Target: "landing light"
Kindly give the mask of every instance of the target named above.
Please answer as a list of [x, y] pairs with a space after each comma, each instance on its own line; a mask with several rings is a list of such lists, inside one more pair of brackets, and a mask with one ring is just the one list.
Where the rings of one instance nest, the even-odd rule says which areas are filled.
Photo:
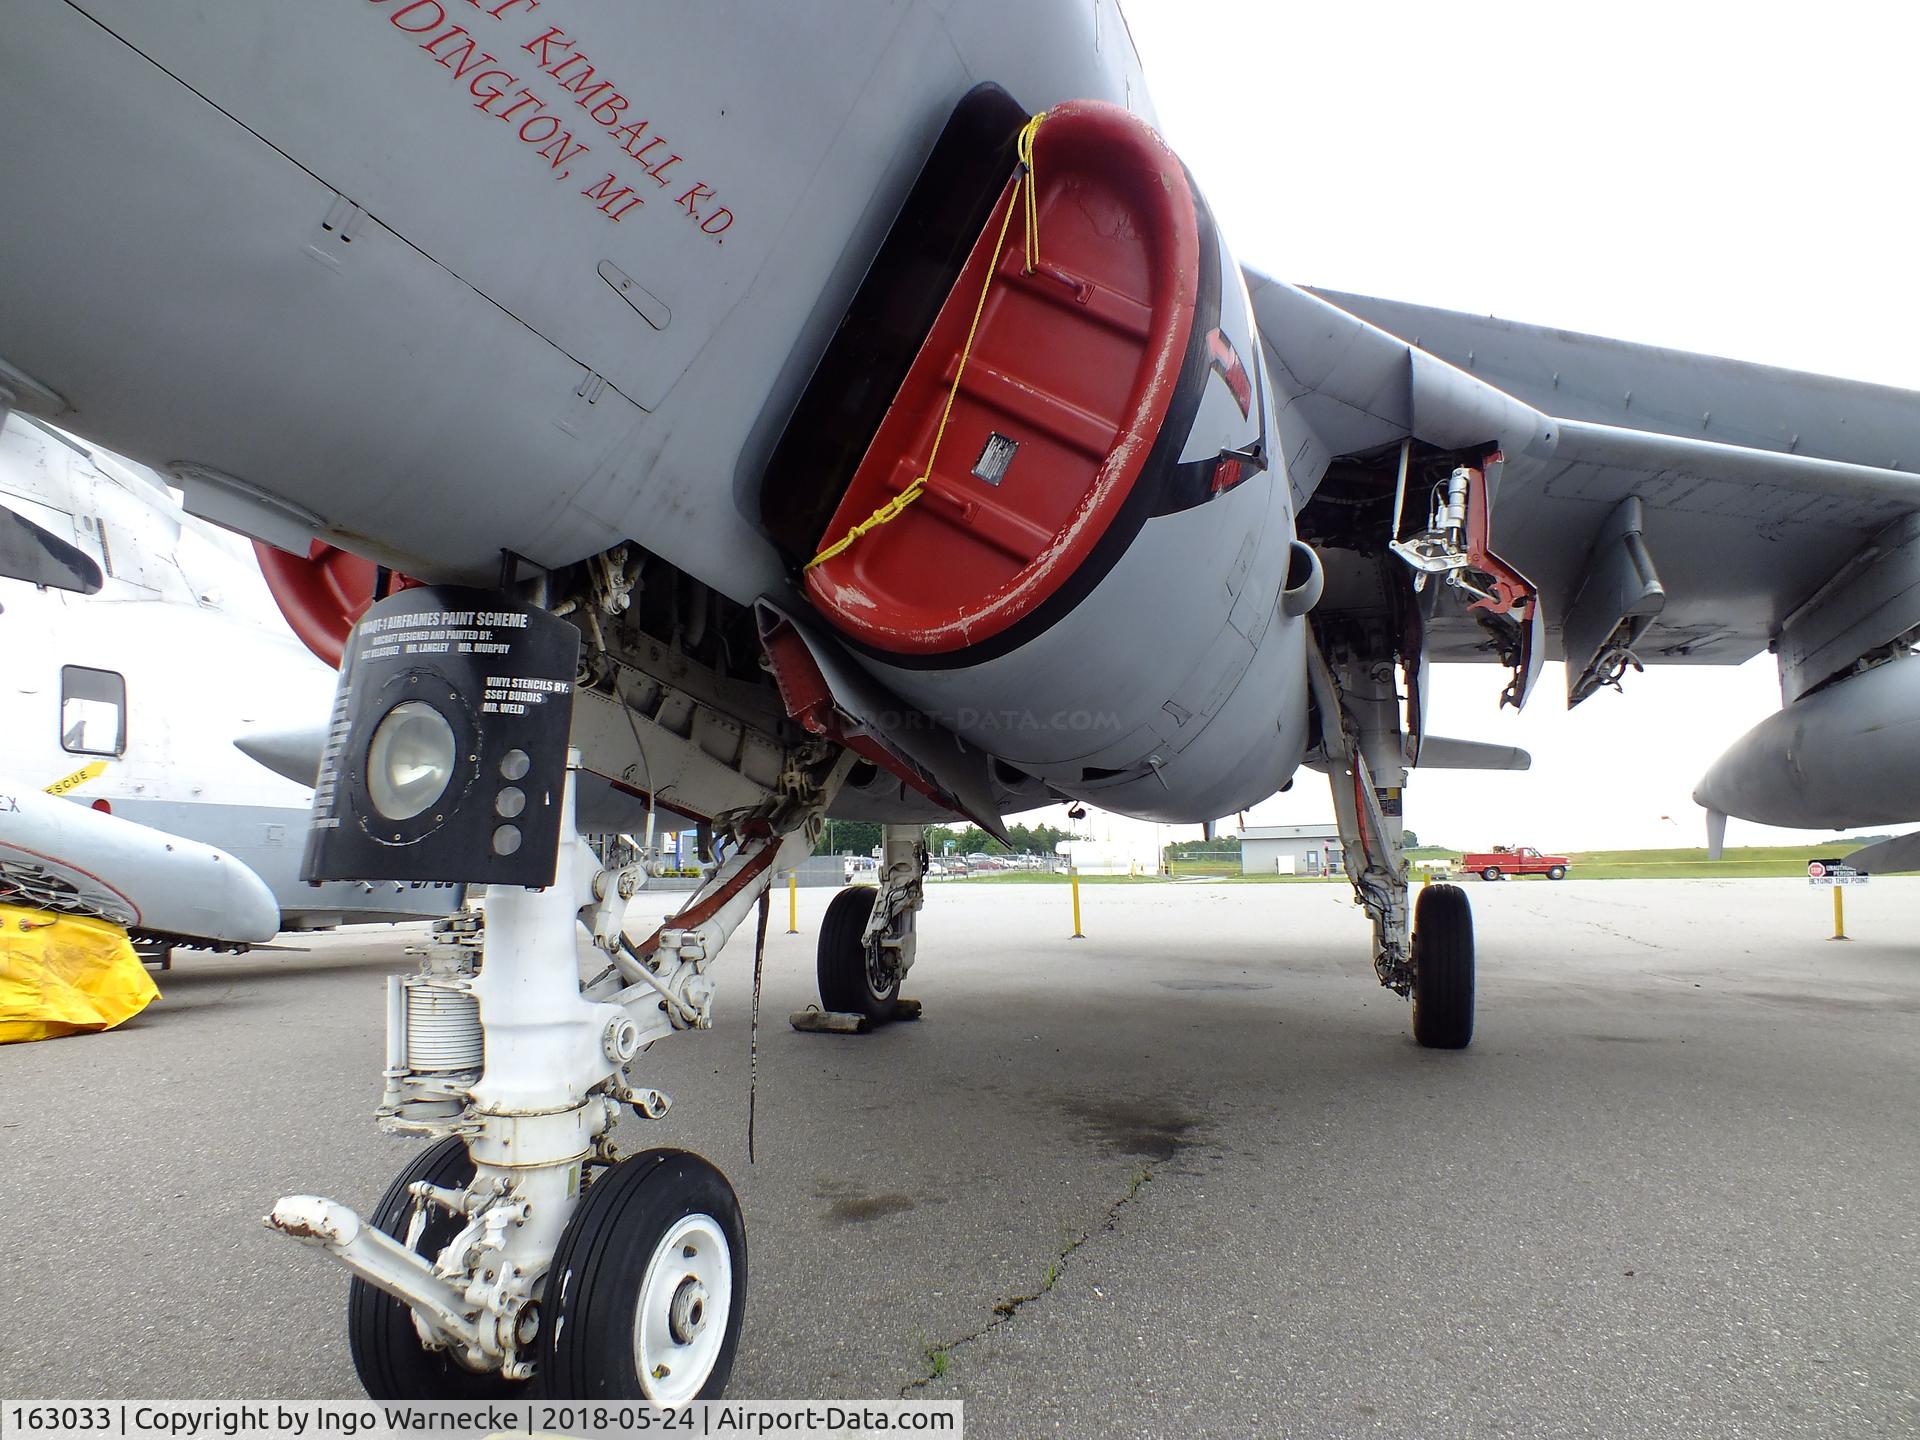
[[368, 607], [346, 644], [327, 748], [315, 781], [314, 815], [300, 871], [303, 881], [384, 880], [542, 887], [555, 883], [580, 633], [571, 622], [502, 592], [425, 585], [396, 592]]
[[396, 706], [378, 723], [369, 746], [367, 770], [368, 795], [377, 811], [387, 820], [402, 821], [420, 814], [442, 797], [453, 777], [457, 742], [449, 722], [432, 706], [420, 701], [407, 701]]

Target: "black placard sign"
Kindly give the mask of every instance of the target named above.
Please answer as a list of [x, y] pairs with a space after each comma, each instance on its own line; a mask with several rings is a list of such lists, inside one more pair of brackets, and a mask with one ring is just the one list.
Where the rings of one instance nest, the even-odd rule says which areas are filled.
[[[406, 589], [369, 608], [349, 639], [316, 788], [302, 870], [302, 879], [439, 881], [544, 886], [554, 882], [579, 636], [565, 621], [492, 592], [446, 587]], [[451, 756], [450, 774], [436, 762], [443, 753]]]

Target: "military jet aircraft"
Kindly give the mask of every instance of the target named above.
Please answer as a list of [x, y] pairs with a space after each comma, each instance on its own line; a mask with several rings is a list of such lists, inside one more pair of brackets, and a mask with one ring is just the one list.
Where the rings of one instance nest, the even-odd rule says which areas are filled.
[[[1576, 702], [1641, 660], [1729, 664], [1754, 654], [1866, 536], [1916, 507], [1918, 396], [1309, 291], [1241, 269], [1188, 169], [1158, 138], [1133, 44], [1111, 5], [1065, 1], [611, 10], [569, 0], [356, 0], [289, 7], [220, 0], [37, 0], [14, 9], [0, 66], [0, 193], [33, 223], [0, 230], [0, 378], [12, 400], [169, 470], [196, 508], [279, 548], [267, 571], [303, 638], [343, 664], [305, 859], [309, 876], [485, 883], [485, 927], [457, 931], [390, 994], [384, 1123], [434, 1139], [368, 1217], [314, 1195], [283, 1199], [270, 1222], [354, 1270], [348, 1334], [361, 1380], [379, 1396], [622, 1395], [672, 1403], [721, 1393], [738, 1344], [747, 1270], [740, 1208], [716, 1167], [678, 1151], [611, 1159], [615, 1116], [660, 1113], [645, 1047], [710, 1023], [713, 957], [832, 813], [886, 824], [879, 884], [835, 898], [818, 964], [826, 1006], [884, 1020], [914, 957], [926, 820], [959, 814], [993, 830], [1007, 813], [1064, 799], [1172, 823], [1233, 814], [1314, 767], [1328, 775], [1380, 982], [1411, 999], [1419, 1043], [1457, 1049], [1472, 1039], [1475, 944], [1465, 892], [1429, 885], [1410, 908], [1400, 820], [1403, 789], [1424, 758], [1426, 665], [1460, 657], [1502, 665], [1517, 706], [1551, 654], [1566, 657]], [[579, 844], [575, 802], [593, 786], [706, 827], [711, 875], [692, 901], [640, 941], [622, 925], [641, 867], [604, 868]]]

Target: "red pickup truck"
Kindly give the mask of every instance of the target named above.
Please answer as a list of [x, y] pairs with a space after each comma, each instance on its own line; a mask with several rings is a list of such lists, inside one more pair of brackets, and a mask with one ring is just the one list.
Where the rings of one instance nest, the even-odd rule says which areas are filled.
[[1566, 856], [1544, 855], [1535, 848], [1522, 846], [1496, 846], [1491, 852], [1469, 853], [1462, 856], [1461, 869], [1465, 872], [1479, 874], [1485, 881], [1496, 881], [1514, 875], [1543, 874], [1553, 881], [1564, 880], [1571, 862]]

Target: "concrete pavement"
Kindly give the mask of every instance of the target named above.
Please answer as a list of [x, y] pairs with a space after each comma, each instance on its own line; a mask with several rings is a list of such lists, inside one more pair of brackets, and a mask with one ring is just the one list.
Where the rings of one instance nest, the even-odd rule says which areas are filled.
[[[963, 1398], [974, 1435], [1870, 1435], [1920, 1432], [1920, 942], [1920, 881], [1880, 880], [1847, 896], [1852, 944], [1827, 943], [1828, 899], [1802, 882], [1739, 880], [1473, 885], [1482, 972], [1479, 1037], [1465, 1054], [1413, 1046], [1405, 1003], [1372, 983], [1363, 921], [1344, 886], [1196, 884], [1086, 888], [1087, 941], [1072, 941], [1064, 888], [961, 882], [932, 891], [910, 991], [928, 1018], [862, 1038], [794, 1034], [782, 1017], [812, 999], [812, 944], [829, 891], [801, 891], [801, 936], [771, 926], [761, 1042], [758, 1164], [745, 1158], [749, 953], [738, 945], [722, 960], [719, 1026], [656, 1046], [653, 1081], [675, 1096], [665, 1122], [623, 1124], [623, 1143], [700, 1149], [730, 1174], [747, 1208], [752, 1277], [734, 1396]], [[345, 1273], [257, 1225], [277, 1195], [312, 1190], [368, 1207], [412, 1148], [375, 1131], [384, 972], [407, 966], [397, 932], [317, 937], [309, 953], [180, 958], [161, 1003], [118, 1033], [0, 1049], [0, 1210], [13, 1308], [0, 1355], [0, 1396], [348, 1398], [358, 1394], [343, 1339]]]

